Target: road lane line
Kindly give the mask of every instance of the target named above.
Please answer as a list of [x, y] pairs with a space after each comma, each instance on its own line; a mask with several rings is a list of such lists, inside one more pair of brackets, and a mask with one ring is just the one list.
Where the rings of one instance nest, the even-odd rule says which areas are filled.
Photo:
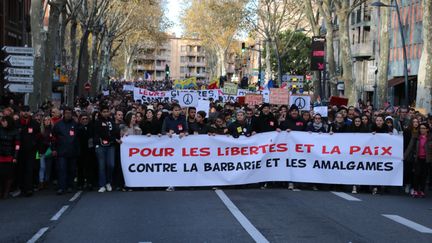
[[66, 205], [62, 207], [51, 219], [51, 221], [55, 221], [59, 219], [64, 212], [68, 209], [69, 205]]
[[72, 202], [75, 201], [81, 194], [83, 191], [80, 191], [76, 192], [74, 196], [68, 201]]
[[432, 234], [432, 229], [414, 222], [412, 221], [397, 215], [383, 214], [381, 215], [383, 216], [394, 221], [419, 232], [424, 233]]
[[344, 199], [350, 201], [361, 201], [361, 199], [354, 197], [346, 193], [342, 192], [337, 192], [331, 191], [331, 193]]
[[46, 227], [42, 228], [34, 235], [33, 236], [30, 240], [27, 241], [27, 243], [33, 243], [37, 242], [37, 241], [49, 228], [50, 227]]
[[269, 242], [252, 224], [244, 215], [234, 204], [222, 190], [215, 190], [215, 191], [218, 196], [228, 209], [238, 221], [242, 226], [256, 242], [263, 243], [267, 243]]

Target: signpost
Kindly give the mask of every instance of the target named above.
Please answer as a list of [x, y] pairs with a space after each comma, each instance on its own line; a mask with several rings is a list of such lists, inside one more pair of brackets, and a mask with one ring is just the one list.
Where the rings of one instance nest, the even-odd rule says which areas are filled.
[[33, 91], [33, 84], [21, 84], [9, 83], [4, 86], [4, 88], [9, 90], [9, 92], [20, 93], [32, 93]]
[[34, 64], [34, 49], [27, 47], [4, 46], [1, 50], [7, 54], [6, 58], [4, 60], [7, 66], [4, 70], [5, 75], [4, 80], [9, 82], [3, 87], [10, 92], [17, 93], [32, 93], [34, 89], [33, 85], [34, 77], [33, 79], [34, 72], [33, 68]]

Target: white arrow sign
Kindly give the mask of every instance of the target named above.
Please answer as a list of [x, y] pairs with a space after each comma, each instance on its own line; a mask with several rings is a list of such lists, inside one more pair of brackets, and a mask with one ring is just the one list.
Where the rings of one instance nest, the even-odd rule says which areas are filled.
[[5, 71], [7, 73], [10, 75], [30, 75], [30, 76], [34, 75], [34, 71], [33, 69], [29, 69], [13, 68], [6, 68]]
[[1, 49], [4, 51], [9, 54], [34, 54], [34, 49], [29, 47], [19, 47], [9, 46], [5, 46]]
[[5, 61], [9, 63], [10, 65], [20, 67], [33, 67], [34, 63], [34, 57], [32, 56], [24, 56], [8, 55], [10, 56], [6, 57]]
[[5, 80], [7, 80], [11, 82], [18, 82], [33, 83], [33, 77], [25, 77], [11, 76], [7, 76], [6, 75]]
[[33, 85], [23, 84], [6, 84], [4, 87], [4, 88], [9, 90], [9, 92], [22, 93], [32, 93], [33, 91]]

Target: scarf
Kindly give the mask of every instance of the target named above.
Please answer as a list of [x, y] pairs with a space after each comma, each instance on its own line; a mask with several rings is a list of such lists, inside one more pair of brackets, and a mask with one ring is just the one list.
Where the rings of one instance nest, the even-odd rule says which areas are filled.
[[323, 127], [323, 123], [319, 122], [321, 123], [315, 123], [314, 121], [313, 126], [315, 130], [319, 130]]

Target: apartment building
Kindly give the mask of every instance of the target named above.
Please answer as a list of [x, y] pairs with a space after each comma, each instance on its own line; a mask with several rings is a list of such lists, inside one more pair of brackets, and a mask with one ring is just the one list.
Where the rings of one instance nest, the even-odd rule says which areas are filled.
[[168, 65], [171, 79], [183, 79], [191, 77], [195, 77], [199, 80], [209, 80], [207, 69], [207, 59], [206, 54], [200, 40], [192, 38], [179, 38], [171, 36], [166, 41], [157, 47], [151, 47], [141, 48], [140, 53], [137, 57], [134, 63], [134, 71], [136, 77], [146, 78], [153, 80], [161, 80], [165, 79], [166, 66]]

